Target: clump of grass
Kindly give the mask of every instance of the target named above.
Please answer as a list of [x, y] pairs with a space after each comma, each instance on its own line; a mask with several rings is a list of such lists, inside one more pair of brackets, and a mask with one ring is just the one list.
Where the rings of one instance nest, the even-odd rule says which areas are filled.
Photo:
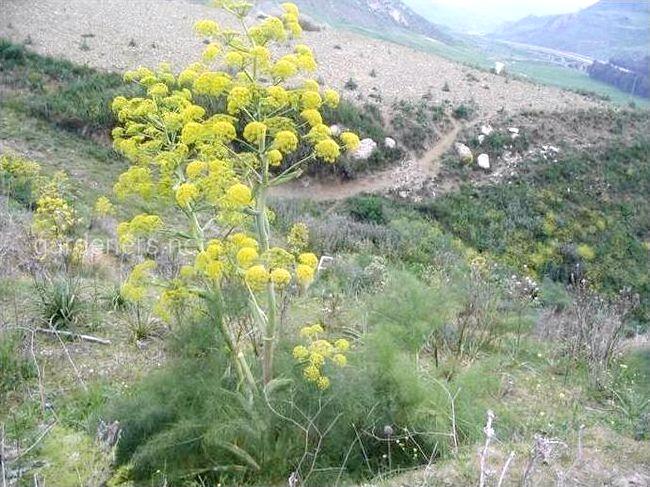
[[17, 389], [27, 380], [35, 376], [36, 374], [35, 368], [32, 360], [28, 358], [23, 348], [22, 339], [20, 333], [0, 332], [0, 390], [3, 394]]
[[474, 107], [468, 104], [461, 104], [453, 110], [453, 116], [457, 119], [465, 120], [469, 120], [473, 116], [476, 111]]
[[41, 315], [43, 320], [47, 325], [56, 329], [73, 328], [77, 325], [84, 312], [86, 307], [80, 293], [81, 289], [78, 281], [70, 278], [56, 278], [54, 279], [36, 283], [35, 286], [38, 296]]
[[344, 88], [347, 90], [354, 91], [358, 89], [358, 84], [354, 79], [350, 78], [349, 78], [344, 85]]

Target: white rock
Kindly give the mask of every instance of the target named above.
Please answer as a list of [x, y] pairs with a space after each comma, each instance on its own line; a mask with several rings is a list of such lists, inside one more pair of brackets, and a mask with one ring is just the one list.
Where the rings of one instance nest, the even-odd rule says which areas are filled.
[[378, 144], [373, 140], [369, 138], [366, 138], [361, 140], [358, 148], [351, 154], [353, 158], [363, 160], [368, 159], [376, 148]]
[[471, 163], [473, 160], [473, 155], [470, 148], [464, 144], [456, 142], [454, 145], [455, 150], [461, 161], [465, 163]]
[[484, 153], [478, 156], [477, 161], [478, 166], [484, 169], [490, 169], [490, 166], [489, 155]]
[[508, 130], [510, 133], [515, 134], [519, 134], [519, 128], [514, 127], [510, 127]]
[[489, 125], [483, 125], [481, 128], [481, 134], [488, 136], [493, 132], [493, 128]]
[[511, 139], [513, 140], [517, 139], [520, 135], [517, 133], [511, 133]]
[[484, 134], [480, 134], [479, 136], [478, 134], [478, 141], [479, 145], [482, 144], [486, 136]]
[[387, 137], [384, 140], [384, 146], [391, 149], [395, 148], [397, 144], [396, 142], [393, 138]]
[[334, 136], [339, 136], [341, 133], [342, 132], [340, 127], [337, 125], [331, 125], [330, 128], [331, 134]]
[[497, 75], [501, 74], [504, 70], [505, 68], [505, 64], [501, 62], [495, 62], [494, 70]]

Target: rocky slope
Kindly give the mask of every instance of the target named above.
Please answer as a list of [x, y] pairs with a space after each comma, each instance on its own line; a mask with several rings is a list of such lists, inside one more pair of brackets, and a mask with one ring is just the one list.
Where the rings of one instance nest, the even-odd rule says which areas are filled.
[[317, 19], [332, 25], [347, 25], [379, 32], [407, 30], [411, 33], [419, 34], [439, 40], [449, 40], [450, 36], [443, 31], [443, 29], [416, 13], [400, 0], [297, 0], [295, 3], [306, 12]]
[[[198, 58], [202, 47], [201, 41], [194, 36], [192, 26], [197, 19], [212, 18], [223, 21], [218, 10], [183, 0], [141, 0], [135, 3], [129, 0], [114, 0], [102, 2], [91, 0], [44, 0], [28, 5], [0, 0], [0, 36], [16, 42], [27, 42], [29, 48], [39, 53], [66, 58], [74, 62], [108, 70], [121, 71], [142, 65], [154, 66], [163, 61], [169, 61], [178, 70]], [[568, 106], [579, 108], [593, 107], [599, 103], [577, 94], [546, 86], [537, 85], [492, 74], [467, 67], [421, 51], [333, 28], [326, 28], [317, 32], [306, 32], [304, 41], [314, 48], [319, 64], [318, 76], [327, 84], [342, 90], [346, 98], [363, 100], [372, 95], [372, 99], [387, 103], [397, 99], [418, 98], [430, 92], [433, 102], [446, 102], [453, 108], [465, 103], [476, 106], [480, 117], [502, 117], [503, 113], [524, 110], [553, 110]], [[357, 87], [353, 90], [343, 88], [351, 78]]]

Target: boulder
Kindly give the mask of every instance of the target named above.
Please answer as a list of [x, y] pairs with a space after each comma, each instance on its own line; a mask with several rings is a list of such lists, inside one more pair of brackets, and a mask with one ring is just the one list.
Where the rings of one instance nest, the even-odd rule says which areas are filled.
[[488, 124], [489, 125], [483, 125], [481, 128], [481, 134], [485, 136], [488, 136], [494, 131], [492, 127]]
[[332, 135], [334, 136], [338, 136], [340, 135], [342, 131], [339, 125], [332, 125], [329, 127]]
[[495, 62], [494, 70], [495, 74], [499, 75], [500, 74], [504, 71], [505, 67], [505, 64], [501, 62]]
[[478, 156], [477, 161], [478, 166], [482, 168], [487, 170], [490, 169], [490, 164], [489, 155], [484, 153]]
[[519, 134], [519, 128], [514, 127], [510, 127], [508, 130], [511, 134]]
[[368, 159], [377, 147], [377, 143], [373, 140], [369, 138], [365, 138], [360, 141], [360, 145], [355, 151], [350, 154], [355, 159], [363, 160]]
[[456, 142], [454, 145], [455, 150], [461, 161], [461, 162], [469, 164], [473, 161], [473, 155], [470, 148], [464, 144]]
[[387, 137], [384, 140], [384, 146], [390, 149], [391, 149], [395, 148], [397, 144], [395, 140], [393, 138]]

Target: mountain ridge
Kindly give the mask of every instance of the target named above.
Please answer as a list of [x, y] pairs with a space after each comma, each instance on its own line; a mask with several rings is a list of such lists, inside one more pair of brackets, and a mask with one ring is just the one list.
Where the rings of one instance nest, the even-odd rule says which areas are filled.
[[536, 45], [544, 47], [574, 52], [596, 58], [605, 60], [615, 56], [642, 57], [648, 53], [650, 42], [650, 4], [646, 2], [628, 2], [617, 0], [602, 0], [576, 13], [542, 16], [531, 15], [515, 22], [506, 23], [491, 36], [498, 39]]

